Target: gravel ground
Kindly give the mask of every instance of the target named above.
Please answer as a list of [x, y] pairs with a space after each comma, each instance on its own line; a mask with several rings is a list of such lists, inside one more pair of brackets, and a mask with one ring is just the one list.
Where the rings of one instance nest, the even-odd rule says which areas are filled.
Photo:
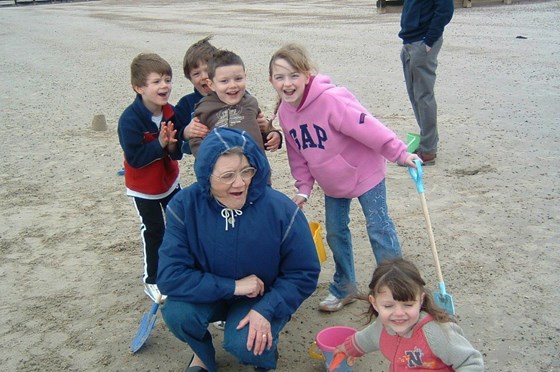
[[[377, 14], [374, 1], [206, 1], [202, 2], [110, 0], [71, 2], [0, 8], [0, 78], [3, 83], [0, 102], [2, 136], [0, 150], [0, 287], [4, 295], [0, 339], [3, 349], [0, 364], [5, 371], [183, 371], [192, 353], [169, 333], [160, 316], [150, 337], [139, 353], [131, 354], [128, 347], [142, 316], [151, 306], [142, 291], [138, 220], [130, 200], [124, 194], [123, 179], [116, 174], [123, 160], [116, 133], [117, 117], [134, 98], [129, 79], [129, 63], [138, 52], [153, 51], [167, 59], [175, 70], [173, 103], [193, 88], [182, 75], [181, 60], [188, 45], [211, 33], [216, 46], [236, 51], [246, 61], [250, 89], [268, 114], [274, 105], [274, 91], [268, 82], [267, 67], [271, 54], [286, 41], [304, 42], [322, 72], [348, 88], [379, 118], [402, 137], [417, 130], [404, 85], [400, 63], [399, 8], [389, 8], [387, 14]], [[556, 0], [458, 9], [446, 30], [437, 81], [441, 143], [436, 166], [425, 169], [426, 196], [447, 290], [455, 300], [459, 322], [470, 341], [483, 353], [488, 371], [559, 371], [559, 311], [559, 149], [558, 114], [560, 110], [560, 2]], [[318, 313], [317, 304], [325, 296], [334, 265], [329, 254], [316, 293], [305, 302], [281, 335], [279, 371], [323, 371], [322, 363], [308, 356], [316, 332], [330, 325], [364, 326], [361, 314], [366, 305], [357, 302], [334, 314]], [[438, 284], [417, 192], [405, 169], [389, 164], [387, 179], [389, 206], [399, 232], [405, 257], [415, 260], [433, 289]], [[358, 278], [365, 289], [375, 264], [369, 247], [359, 204], [353, 204], [352, 222]], [[294, 190], [284, 149], [271, 155], [274, 186], [292, 196]], [[221, 371], [248, 371], [220, 348], [221, 333], [213, 329]], [[387, 364], [378, 353], [363, 357], [353, 369], [358, 372], [387, 370]], [[318, 188], [304, 211], [310, 220], [324, 222], [322, 195]], [[192, 157], [181, 161], [183, 185], [193, 182]], [[108, 130], [93, 131], [90, 124], [97, 113], [106, 116]]]

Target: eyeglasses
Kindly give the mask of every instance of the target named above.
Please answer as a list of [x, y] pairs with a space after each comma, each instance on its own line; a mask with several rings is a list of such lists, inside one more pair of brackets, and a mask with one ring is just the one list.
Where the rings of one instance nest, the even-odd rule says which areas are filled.
[[212, 177], [216, 177], [220, 181], [226, 184], [233, 184], [236, 180], [239, 175], [243, 181], [247, 181], [251, 179], [256, 173], [257, 169], [253, 167], [247, 167], [238, 172], [232, 171], [223, 173], [219, 175], [215, 175], [211, 174]]

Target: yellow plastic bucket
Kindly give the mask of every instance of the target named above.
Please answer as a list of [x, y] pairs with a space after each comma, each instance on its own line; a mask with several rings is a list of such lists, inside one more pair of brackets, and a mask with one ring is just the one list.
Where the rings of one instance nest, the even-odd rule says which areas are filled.
[[327, 257], [325, 247], [323, 241], [322, 235], [322, 231], [320, 223], [315, 221], [310, 221], [309, 225], [313, 238], [316, 248], [319, 260], [321, 264], [326, 261]]

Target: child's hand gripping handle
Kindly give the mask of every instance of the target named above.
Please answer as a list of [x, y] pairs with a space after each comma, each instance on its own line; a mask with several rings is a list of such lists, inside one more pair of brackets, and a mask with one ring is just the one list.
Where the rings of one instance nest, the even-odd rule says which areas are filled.
[[424, 193], [424, 187], [422, 181], [422, 177], [423, 173], [421, 164], [421, 160], [415, 159], [414, 161], [416, 165], [416, 168], [410, 167], [408, 167], [408, 171], [409, 173], [416, 185], [417, 191], [420, 193]]

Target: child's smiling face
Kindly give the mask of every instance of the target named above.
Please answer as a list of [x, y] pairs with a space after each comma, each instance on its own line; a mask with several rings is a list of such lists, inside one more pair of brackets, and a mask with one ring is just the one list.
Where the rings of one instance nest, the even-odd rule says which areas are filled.
[[172, 89], [172, 79], [169, 75], [152, 72], [147, 76], [145, 85], [141, 86], [135, 86], [134, 88], [136, 92], [142, 96], [142, 100], [144, 104], [153, 114], [157, 115], [161, 114], [162, 106], [167, 105]]
[[270, 77], [270, 81], [273, 87], [276, 91], [281, 100], [286, 102], [294, 106], [298, 107], [301, 102], [302, 101], [306, 86], [309, 82], [309, 75], [305, 73], [297, 71], [288, 61], [282, 58], [279, 58], [274, 61], [272, 65], [272, 74]]
[[204, 96], [208, 95], [212, 91], [208, 84], [207, 63], [201, 61], [198, 66], [190, 71], [189, 75], [189, 79], [197, 91]]
[[421, 306], [424, 298], [424, 293], [418, 295], [414, 300], [408, 301], [396, 301], [391, 291], [386, 285], [379, 289], [375, 296], [369, 295], [369, 301], [378, 313], [378, 318], [384, 326], [391, 329], [396, 333], [401, 336], [406, 334], [415, 326], [419, 319]]
[[230, 65], [216, 68], [215, 75], [211, 82], [210, 87], [217, 95], [221, 101], [229, 105], [235, 105], [239, 103], [245, 93], [246, 87], [246, 74], [243, 65]]

